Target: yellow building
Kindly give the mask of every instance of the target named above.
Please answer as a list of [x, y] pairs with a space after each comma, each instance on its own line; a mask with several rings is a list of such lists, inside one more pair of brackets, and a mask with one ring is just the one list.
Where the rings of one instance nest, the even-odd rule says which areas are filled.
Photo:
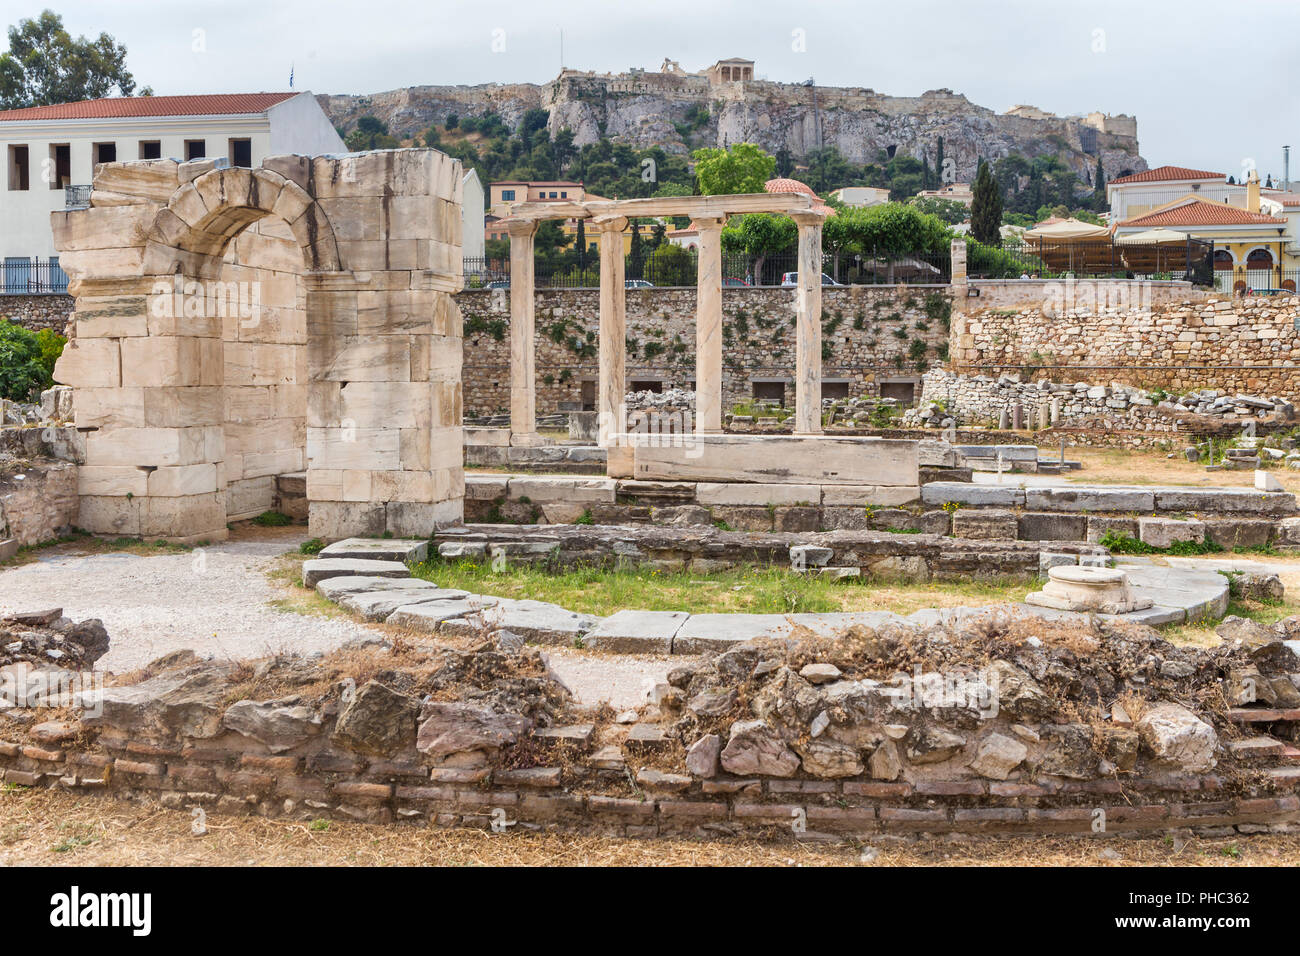
[[[508, 218], [512, 206], [522, 202], [567, 202], [600, 201], [606, 198], [586, 191], [582, 183], [569, 181], [500, 181], [489, 184], [488, 214], [485, 223], [485, 235], [488, 240], [509, 238], [502, 219]], [[563, 231], [577, 241], [578, 219], [556, 220]], [[589, 229], [585, 229], [585, 240], [589, 250], [595, 254], [596, 235]], [[623, 234], [624, 254], [630, 254], [632, 228], [630, 224]], [[641, 237], [648, 240], [653, 226], [642, 224]], [[666, 223], [667, 230], [673, 228], [671, 223]]]
[[[1290, 215], [1261, 211], [1263, 201], [1273, 210], [1280, 213], [1292, 198], [1287, 194], [1275, 194], [1262, 201], [1258, 175], [1252, 172], [1244, 188], [1244, 209], [1225, 200], [1216, 201], [1191, 193], [1118, 223], [1115, 233], [1117, 239], [1155, 229], [1164, 229], [1183, 233], [1196, 239], [1214, 243], [1216, 286], [1225, 291], [1237, 291], [1287, 288], [1295, 292], [1300, 262]], [[1299, 205], [1290, 207], [1300, 211]]]

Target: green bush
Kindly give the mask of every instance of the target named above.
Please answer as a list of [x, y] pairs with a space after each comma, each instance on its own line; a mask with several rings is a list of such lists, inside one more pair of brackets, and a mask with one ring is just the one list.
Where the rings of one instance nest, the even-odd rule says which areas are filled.
[[53, 368], [67, 340], [49, 329], [34, 333], [8, 320], [0, 319], [0, 397], [15, 401], [29, 401], [53, 384]]

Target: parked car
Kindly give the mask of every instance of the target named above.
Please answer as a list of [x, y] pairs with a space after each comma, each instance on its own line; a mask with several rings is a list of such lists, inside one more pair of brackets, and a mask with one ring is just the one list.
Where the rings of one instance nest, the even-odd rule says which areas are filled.
[[[797, 284], [798, 276], [798, 272], [788, 272], [783, 274], [781, 283], [782, 287], [795, 287]], [[822, 286], [836, 286], [843, 285], [825, 273], [822, 273]]]
[[748, 278], [732, 277], [725, 277], [722, 282], [723, 287], [747, 287], [752, 286], [752, 282]]
[[625, 279], [625, 288], [633, 289], [646, 288], [652, 288], [654, 287], [653, 283], [643, 279]]
[[506, 280], [495, 280], [488, 283], [483, 287], [486, 289], [492, 290], [495, 289], [510, 289], [510, 283], [508, 279]]
[[1254, 295], [1278, 296], [1281, 295], [1295, 295], [1296, 293], [1292, 290], [1284, 288], [1264, 288], [1260, 289], [1253, 289], [1247, 294]]

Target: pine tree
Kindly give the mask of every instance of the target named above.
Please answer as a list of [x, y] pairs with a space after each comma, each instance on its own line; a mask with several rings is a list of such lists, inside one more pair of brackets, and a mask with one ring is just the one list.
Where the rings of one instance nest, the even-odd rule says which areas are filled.
[[643, 241], [640, 231], [640, 224], [634, 220], [632, 226], [632, 231], [630, 241], [628, 270], [631, 278], [643, 279], [644, 265], [644, 252]]
[[944, 179], [944, 141], [942, 136], [939, 136], [937, 142], [937, 151], [935, 169], [937, 177], [941, 186], [945, 184]]
[[987, 163], [981, 163], [978, 168], [976, 179], [973, 188], [973, 199], [971, 213], [971, 234], [979, 242], [990, 245], [1000, 245], [1001, 240], [1000, 229], [1002, 217], [1002, 203], [1000, 194]]

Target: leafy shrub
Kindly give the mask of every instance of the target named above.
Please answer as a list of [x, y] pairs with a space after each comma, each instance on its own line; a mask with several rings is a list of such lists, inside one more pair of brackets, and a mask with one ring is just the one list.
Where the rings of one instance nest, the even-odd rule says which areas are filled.
[[15, 401], [30, 401], [42, 390], [53, 385], [53, 369], [66, 341], [62, 336], [49, 330], [43, 330], [35, 333], [7, 320], [0, 320], [0, 397]]

